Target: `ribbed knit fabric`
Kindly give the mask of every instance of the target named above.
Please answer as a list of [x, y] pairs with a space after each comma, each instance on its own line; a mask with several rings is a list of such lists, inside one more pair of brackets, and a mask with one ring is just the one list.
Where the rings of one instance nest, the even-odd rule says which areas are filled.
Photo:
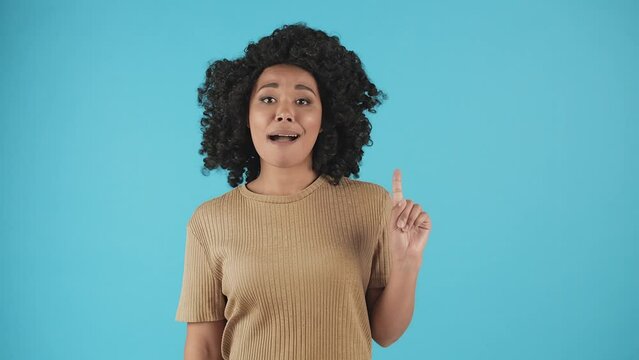
[[338, 185], [333, 185], [322, 175], [304, 189], [292, 195], [268, 195], [252, 192], [243, 184], [218, 197], [205, 201], [196, 208], [187, 224], [183, 282], [175, 319], [181, 322], [200, 322], [227, 319], [222, 339], [222, 354], [224, 359], [234, 360], [277, 359], [331, 359], [371, 359], [371, 332], [365, 297], [366, 288], [385, 287], [390, 273], [390, 255], [388, 245], [387, 225], [392, 205], [390, 194], [383, 186], [372, 183], [343, 177]]

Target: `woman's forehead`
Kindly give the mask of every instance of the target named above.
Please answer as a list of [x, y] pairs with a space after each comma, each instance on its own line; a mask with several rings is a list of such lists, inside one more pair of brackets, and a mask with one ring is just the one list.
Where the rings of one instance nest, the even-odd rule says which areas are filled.
[[293, 65], [285, 64], [278, 64], [264, 69], [257, 80], [257, 84], [260, 86], [267, 83], [274, 83], [288, 85], [299, 83], [312, 87], [316, 86], [315, 80], [312, 74], [304, 69]]

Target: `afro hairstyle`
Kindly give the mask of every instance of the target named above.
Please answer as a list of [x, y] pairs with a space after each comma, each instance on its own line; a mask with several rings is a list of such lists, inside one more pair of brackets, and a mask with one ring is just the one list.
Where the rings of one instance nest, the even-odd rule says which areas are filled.
[[199, 154], [204, 155], [202, 173], [208, 176], [209, 170], [220, 168], [229, 170], [227, 180], [231, 187], [236, 187], [243, 182], [245, 172], [247, 184], [260, 174], [260, 159], [252, 141], [247, 123], [250, 95], [255, 82], [265, 68], [278, 64], [291, 64], [302, 68], [313, 75], [317, 83], [322, 103], [322, 129], [313, 148], [312, 167], [321, 175], [325, 175], [331, 184], [337, 185], [343, 176], [359, 178], [359, 163], [364, 155], [363, 146], [373, 146], [370, 136], [372, 126], [363, 110], [375, 113], [375, 107], [388, 97], [370, 81], [358, 56], [343, 46], [337, 36], [329, 36], [325, 32], [308, 27], [304, 21], [276, 28], [271, 35], [261, 38], [256, 43], [251, 41], [244, 50], [244, 56], [234, 60], [222, 59], [210, 63], [206, 71], [205, 81], [198, 89], [198, 105], [204, 109], [200, 123], [203, 137]]

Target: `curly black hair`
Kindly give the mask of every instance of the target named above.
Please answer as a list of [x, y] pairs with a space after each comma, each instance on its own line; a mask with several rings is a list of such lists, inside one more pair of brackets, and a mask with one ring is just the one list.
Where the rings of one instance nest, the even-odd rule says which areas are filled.
[[304, 21], [276, 28], [271, 35], [263, 37], [256, 43], [251, 41], [244, 50], [244, 56], [235, 60], [221, 59], [209, 64], [204, 82], [198, 89], [198, 105], [204, 109], [200, 122], [203, 135], [199, 155], [205, 155], [202, 171], [206, 176], [211, 169], [220, 168], [229, 169], [227, 181], [233, 188], [242, 183], [245, 171], [247, 183], [258, 177], [260, 170], [260, 160], [250, 136], [250, 129], [246, 126], [250, 94], [255, 82], [265, 68], [278, 64], [289, 64], [298, 66], [314, 75], [322, 102], [322, 129], [313, 148], [312, 163], [313, 169], [321, 175], [326, 175], [331, 184], [337, 185], [342, 176], [359, 178], [359, 164], [364, 153], [363, 146], [373, 146], [370, 136], [372, 126], [363, 110], [375, 113], [375, 107], [388, 97], [370, 81], [358, 56], [343, 46], [337, 36], [330, 36], [323, 31], [310, 28]]

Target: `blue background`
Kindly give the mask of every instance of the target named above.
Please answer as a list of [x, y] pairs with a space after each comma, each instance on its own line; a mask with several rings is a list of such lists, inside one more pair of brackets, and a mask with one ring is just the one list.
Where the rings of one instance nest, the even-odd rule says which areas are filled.
[[393, 168], [403, 170], [404, 196], [420, 203], [431, 216], [433, 228], [421, 267], [413, 322], [401, 338], [389, 348], [372, 345], [375, 359], [639, 359], [639, 178], [639, 7], [636, 1], [592, 1], [283, 2], [57, 1], [2, 1], [0, 26], [2, 37], [0, 113], [1, 117], [1, 316], [0, 359], [181, 359], [186, 325], [174, 321], [182, 274], [185, 224], [197, 204], [230, 190], [224, 171], [203, 177], [196, 89], [210, 60], [240, 57], [245, 46], [286, 23], [301, 21], [340, 37], [345, 46], [359, 54], [372, 81], [390, 96], [371, 118], [374, 145], [366, 150], [359, 179], [390, 188]]

